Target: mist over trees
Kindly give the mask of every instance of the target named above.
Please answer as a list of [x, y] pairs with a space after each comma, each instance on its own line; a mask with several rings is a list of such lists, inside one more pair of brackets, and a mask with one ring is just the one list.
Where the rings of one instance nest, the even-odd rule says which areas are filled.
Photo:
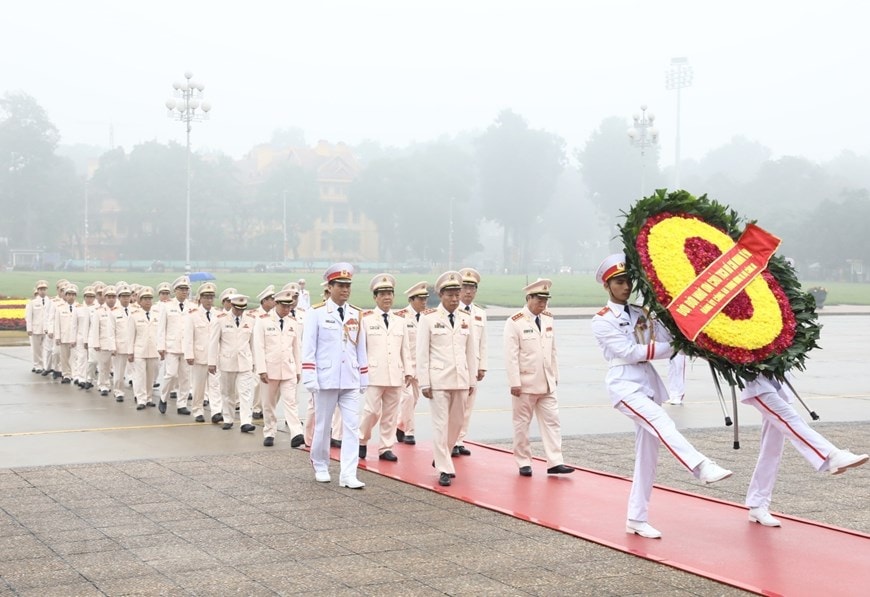
[[[533, 128], [521, 115], [506, 109], [479, 130], [400, 148], [384, 146], [372, 139], [352, 149], [360, 168], [348, 190], [348, 205], [376, 223], [379, 237], [377, 259], [392, 266], [429, 268], [473, 262], [500, 271], [536, 273], [591, 269], [605, 251], [621, 213], [644, 193], [673, 184], [673, 167], [661, 169], [658, 145], [648, 149], [643, 157], [627, 140], [628, 118], [605, 117], [582, 147], [568, 149], [558, 133]], [[175, 143], [144, 142], [127, 152], [119, 148], [103, 151], [84, 145], [60, 146], [61, 133], [35, 99], [23, 93], [8, 93], [0, 99], [0, 246], [4, 262], [11, 248], [40, 248], [73, 258], [82, 242], [86, 200], [92, 239], [104, 244], [119, 243], [117, 254], [129, 259], [176, 260], [184, 253], [186, 205], [186, 148]], [[870, 157], [847, 151], [822, 164], [797, 156], [777, 156], [759, 142], [738, 135], [698, 160], [684, 160], [680, 165], [681, 188], [729, 205], [785, 240], [781, 252], [796, 259], [803, 277], [867, 280], [862, 264], [870, 264], [870, 237], [864, 232], [870, 217]], [[311, 258], [300, 254], [300, 238], [327, 209], [315, 172], [290, 161], [277, 161], [253, 174], [238, 161], [220, 153], [191, 155], [191, 252], [217, 260], [274, 260]], [[265, 144], [279, 150], [305, 146], [304, 130], [293, 127], [277, 130]], [[333, 246], [342, 246], [341, 226], [330, 232]]]

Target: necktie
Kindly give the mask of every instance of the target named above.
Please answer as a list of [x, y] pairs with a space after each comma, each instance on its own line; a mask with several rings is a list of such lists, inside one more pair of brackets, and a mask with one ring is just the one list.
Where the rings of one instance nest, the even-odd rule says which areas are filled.
[[338, 309], [339, 316], [342, 322], [343, 320], [344, 322], [344, 310], [342, 306], [339, 306]]
[[536, 316], [535, 319], [535, 323], [540, 333], [541, 329], [541, 323], [540, 316]]
[[74, 311], [73, 310], [73, 307], [70, 303], [69, 308], [70, 312]]
[[454, 328], [454, 315], [453, 313], [449, 313], [448, 316], [449, 322], [452, 328], [453, 326]]
[[630, 321], [631, 319], [631, 314], [629, 306], [626, 304], [624, 307], [626, 316], [627, 316]]
[[420, 314], [419, 312], [415, 314], [416, 321], [419, 322]]
[[389, 326], [389, 317], [388, 313], [383, 313], [382, 315], [384, 322], [385, 327], [388, 328]]
[[282, 317], [280, 320], [279, 318], [279, 325], [282, 332], [284, 328], [283, 322], [284, 324], [284, 321]]
[[184, 303], [179, 302], [179, 308], [183, 313], [184, 309]]
[[470, 305], [466, 305], [464, 309], [465, 309], [465, 311], [469, 313], [471, 312], [471, 308]]
[[291, 309], [291, 315], [295, 320], [295, 309]]
[[208, 321], [210, 322], [210, 311], [206, 311], [206, 316]]
[[239, 327], [240, 321], [238, 316], [236, 316], [235, 319], [235, 323], [236, 327]]
[[42, 300], [42, 304], [44, 307], [45, 303], [45, 299], [43, 296]]
[[150, 311], [146, 311], [146, 318], [149, 322], [150, 320]]
[[129, 315], [128, 311], [128, 307], [124, 307], [125, 315]]

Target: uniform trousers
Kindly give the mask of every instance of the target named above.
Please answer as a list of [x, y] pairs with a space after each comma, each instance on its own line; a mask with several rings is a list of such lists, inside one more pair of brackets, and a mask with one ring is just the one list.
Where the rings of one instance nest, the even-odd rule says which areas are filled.
[[430, 408], [432, 423], [434, 460], [436, 470], [443, 473], [455, 474], [451, 453], [453, 447], [456, 443], [463, 423], [469, 391], [456, 389], [452, 390], [443, 390], [431, 389], [432, 397], [430, 401]]
[[415, 411], [420, 393], [419, 384], [415, 378], [408, 386], [403, 386], [400, 400], [399, 411], [397, 422], [397, 428], [401, 429], [407, 435], [415, 435]]
[[369, 386], [365, 396], [365, 403], [360, 421], [360, 445], [366, 445], [372, 436], [372, 431], [376, 423], [379, 423], [379, 454], [391, 450], [395, 443], [398, 412], [402, 391], [402, 386], [391, 387], [381, 386]]
[[62, 374], [63, 378], [71, 378], [72, 374], [72, 358], [71, 360], [73, 344], [69, 343], [61, 343], [58, 348], [59, 356], [59, 369]]
[[252, 408], [254, 412], [263, 412], [263, 404], [262, 397], [267, 388], [262, 386], [266, 386], [266, 384], [255, 383], [253, 390], [253, 395]]
[[460, 431], [456, 440], [455, 439], [456, 445], [462, 445], [468, 431], [471, 416], [476, 398], [476, 391], [468, 394], [465, 403], [463, 418]]
[[637, 392], [623, 398], [614, 407], [634, 421], [636, 433], [635, 450], [635, 464], [628, 508], [628, 519], [633, 521], [647, 522], [650, 497], [656, 474], [659, 445], [663, 443], [679, 462], [688, 470], [697, 476], [697, 468], [706, 458], [692, 446], [676, 428], [674, 423], [661, 406], [642, 393]]
[[59, 348], [53, 338], [49, 337], [48, 341], [44, 342], [44, 361], [47, 368], [53, 371], [60, 372], [59, 361]]
[[73, 364], [72, 366], [73, 378], [83, 383], [87, 381], [88, 357], [88, 350], [82, 342], [76, 342], [73, 352]]
[[190, 376], [192, 388], [192, 402], [191, 409], [193, 417], [200, 416], [204, 416], [204, 402], [207, 397], [209, 403], [209, 408], [212, 415], [222, 412], [222, 401], [220, 393], [219, 380], [219, 374], [208, 374], [208, 364], [198, 364], [194, 363], [190, 368]]
[[685, 394], [685, 381], [687, 358], [682, 352], [678, 352], [669, 360], [667, 382], [669, 398], [673, 400], [682, 400]]
[[232, 423], [235, 418], [235, 407], [239, 405], [240, 425], [252, 424], [252, 388], [254, 380], [252, 371], [235, 372], [231, 371], [220, 371], [221, 401], [224, 423]]
[[152, 401], [153, 385], [156, 379], [159, 366], [159, 358], [144, 358], [136, 357], [131, 365], [132, 370], [133, 390], [136, 404], [145, 404]]
[[87, 349], [88, 358], [87, 356], [86, 377], [86, 381], [92, 383], [96, 382], [97, 376], [98, 353], [92, 348]]
[[191, 387], [190, 374], [190, 367], [181, 353], [171, 353], [167, 352], [165, 355], [165, 375], [161, 389], [161, 401], [166, 402], [169, 398], [170, 392], [176, 392], [178, 397], [178, 408], [186, 406], [186, 400]]
[[40, 370], [45, 369], [44, 348], [44, 342], [45, 334], [37, 334], [33, 333], [29, 338], [32, 351], [33, 368]]
[[115, 397], [123, 397], [125, 394], [125, 376], [127, 372], [128, 354], [116, 354], [112, 357], [113, 377], [113, 389]]
[[[315, 427], [315, 394], [309, 393], [308, 409], [306, 415], [306, 420], [304, 426], [304, 441], [306, 446], [312, 446]], [[342, 430], [341, 410], [336, 408], [333, 413], [330, 426], [331, 432], [331, 439], [341, 440]]]
[[340, 480], [355, 479], [359, 456], [358, 417], [359, 389], [321, 389], [315, 395], [315, 428], [310, 453], [311, 461], [315, 472], [328, 472], [330, 443], [330, 423], [334, 410], [340, 410], [342, 419], [342, 443], [340, 455]]
[[298, 415], [297, 392], [297, 382], [295, 378], [284, 380], [269, 380], [268, 385], [260, 382], [256, 385], [261, 386], [263, 420], [264, 424], [263, 433], [264, 437], [275, 437], [278, 429], [277, 412], [277, 407], [280, 402], [284, 415], [284, 419], [290, 431], [291, 438], [303, 433], [302, 423]]
[[750, 482], [745, 504], [751, 508], [762, 507], [769, 508], [786, 438], [790, 440], [799, 453], [818, 471], [828, 470], [827, 457], [836, 449], [834, 445], [809, 426], [788, 402], [776, 393], [767, 393], [744, 401], [759, 410], [762, 416], [762, 433], [758, 460]]
[[535, 394], [521, 393], [519, 397], [512, 395], [513, 419], [513, 451], [518, 467], [531, 466], [532, 460], [529, 433], [531, 420], [533, 415], [537, 418], [548, 468], [563, 464], [561, 445], [561, 430], [557, 399], [554, 393], [544, 394]]
[[97, 377], [97, 386], [100, 391], [108, 391], [111, 387], [111, 383], [110, 374], [112, 370], [112, 358], [111, 351], [107, 350], [95, 350], [96, 355]]

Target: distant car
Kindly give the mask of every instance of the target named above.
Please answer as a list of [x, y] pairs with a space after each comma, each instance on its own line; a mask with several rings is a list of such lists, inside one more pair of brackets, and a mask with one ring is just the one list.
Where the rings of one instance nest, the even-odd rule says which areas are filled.
[[572, 267], [567, 265], [564, 265], [560, 267], [559, 272], [561, 274], [571, 274], [572, 272]]

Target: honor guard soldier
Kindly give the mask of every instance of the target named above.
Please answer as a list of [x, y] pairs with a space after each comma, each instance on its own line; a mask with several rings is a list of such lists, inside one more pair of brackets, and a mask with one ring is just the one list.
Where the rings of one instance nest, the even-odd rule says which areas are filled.
[[695, 449], [678, 430], [661, 405], [668, 397], [667, 389], [650, 361], [654, 359], [667, 359], [673, 352], [670, 334], [662, 324], [653, 318], [643, 309], [629, 304], [632, 282], [626, 270], [624, 254], [614, 254], [603, 260], [596, 273], [596, 281], [602, 284], [609, 297], [608, 304], [594, 316], [591, 323], [592, 331], [609, 365], [605, 383], [614, 407], [634, 422], [636, 434], [635, 447], [635, 466], [629, 501], [626, 532], [648, 538], [660, 538], [662, 533], [648, 523], [649, 502], [655, 477], [659, 446], [662, 442], [681, 464], [698, 479], [709, 484], [731, 476], [732, 472], [719, 466]]
[[397, 418], [402, 389], [410, 384], [413, 374], [413, 362], [404, 318], [392, 312], [396, 280], [391, 274], [380, 273], [371, 280], [370, 285], [377, 308], [363, 312], [360, 321], [365, 332], [369, 372], [369, 383], [359, 427], [360, 435], [359, 458], [366, 459], [367, 445], [375, 425], [379, 422], [379, 459], [394, 462], [399, 458], [391, 451], [396, 439]]
[[231, 305], [231, 311], [218, 314], [215, 324], [211, 328], [208, 362], [209, 373], [220, 371], [220, 381], [223, 416], [223, 430], [230, 430], [233, 426], [236, 405], [240, 405], [241, 432], [247, 433], [256, 429], [252, 422], [252, 399], [253, 367], [252, 344], [254, 318], [246, 313], [248, 297], [239, 293], [227, 296]]
[[114, 286], [109, 285], [104, 288], [103, 293], [105, 300], [104, 304], [95, 309], [94, 317], [89, 336], [89, 345], [95, 351], [97, 372], [97, 386], [101, 396], [107, 396], [110, 389], [110, 375], [112, 368], [112, 356], [115, 350], [115, 338], [113, 308], [116, 306], [117, 292]]
[[88, 343], [92, 310], [96, 296], [93, 286], [88, 286], [83, 289], [84, 303], [76, 305], [74, 323], [75, 343], [74, 348], [72, 369], [73, 373], [73, 382], [81, 389], [89, 388], [88, 367]]
[[72, 380], [72, 350], [76, 343], [75, 328], [76, 311], [77, 307], [76, 300], [78, 289], [74, 284], [68, 284], [64, 290], [64, 304], [55, 309], [54, 332], [55, 342], [59, 349], [59, 365], [62, 376], [61, 384], [70, 384]]
[[330, 291], [330, 298], [309, 310], [304, 324], [302, 354], [302, 380], [307, 390], [315, 395], [315, 428], [310, 455], [317, 482], [330, 482], [329, 465], [330, 432], [329, 425], [336, 407], [341, 410], [343, 426], [340, 461], [341, 467], [339, 481], [340, 486], [355, 489], [363, 488], [365, 484], [357, 479], [356, 472], [358, 461], [358, 428], [359, 396], [365, 393], [368, 385], [368, 370], [365, 331], [360, 324], [360, 310], [349, 303], [353, 269], [349, 263], [336, 263], [325, 272], [324, 277]]
[[[426, 305], [429, 295], [427, 281], [420, 281], [404, 292], [409, 306], [395, 313], [405, 319], [405, 325], [408, 335], [408, 344], [410, 348], [411, 368], [416, 374], [416, 347], [418, 323], [422, 312], [426, 309]], [[415, 445], [415, 411], [420, 392], [419, 383], [415, 375], [409, 384], [402, 388], [396, 434], [397, 440], [407, 445]]]
[[416, 371], [423, 396], [430, 400], [433, 434], [434, 466], [439, 473], [439, 485], [448, 487], [455, 476], [455, 471], [451, 456], [451, 447], [455, 446], [464, 420], [468, 394], [474, 392], [477, 380], [477, 368], [479, 361], [473, 330], [472, 315], [459, 308], [462, 275], [456, 271], [446, 271], [435, 281], [435, 289], [441, 301], [438, 307], [424, 311], [418, 324]]
[[[487, 345], [486, 328], [487, 318], [485, 310], [474, 303], [481, 277], [478, 271], [472, 268], [462, 268], [460, 272], [462, 279], [462, 285], [460, 295], [460, 309], [471, 316], [472, 322], [472, 330], [478, 356], [478, 362], [475, 374], [478, 382], [483, 380], [487, 367]], [[467, 456], [471, 454], [470, 450], [464, 445], [464, 439], [467, 434], [477, 392], [470, 392], [467, 399], [463, 423], [456, 444], [451, 451], [453, 456]]]
[[40, 374], [46, 369], [44, 355], [44, 340], [46, 333], [46, 324], [45, 317], [48, 310], [46, 295], [48, 284], [44, 279], [36, 282], [36, 296], [25, 305], [25, 319], [26, 329], [30, 342], [32, 354], [32, 372]]
[[[154, 382], [156, 378], [158, 367], [158, 361], [161, 357], [157, 345], [157, 340], [159, 325], [159, 314], [152, 311], [154, 293], [150, 287], [140, 287], [139, 292], [139, 305], [131, 308], [127, 323], [129, 340], [132, 346], [132, 353], [128, 357], [128, 362], [132, 364], [133, 389], [137, 410], [144, 410], [148, 404], [154, 406], [152, 395]], [[161, 408], [161, 412], [165, 412], [165, 408]]]
[[537, 418], [547, 462], [547, 474], [570, 474], [575, 470], [564, 464], [561, 447], [561, 433], [556, 388], [558, 381], [558, 369], [553, 316], [546, 308], [551, 295], [552, 282], [548, 279], [540, 279], [524, 288], [526, 307], [505, 321], [504, 346], [507, 378], [512, 398], [514, 456], [521, 476], [532, 476], [532, 457], [529, 438], [529, 431], [532, 415]]
[[[257, 298], [259, 306], [250, 312], [258, 320], [261, 315], [270, 313], [275, 308], [275, 289], [274, 285], [270, 285], [258, 294]], [[265, 390], [265, 384], [261, 389], [261, 385], [255, 378], [253, 392], [253, 419], [258, 420], [263, 418], [263, 412], [261, 390]]]
[[291, 309], [295, 306], [298, 294], [291, 291], [280, 291], [274, 298], [275, 307], [257, 318], [254, 330], [253, 345], [255, 372], [263, 386], [262, 399], [264, 423], [264, 446], [273, 447], [278, 428], [276, 408], [280, 400], [291, 437], [291, 447], [299, 447], [303, 442], [303, 427], [298, 415], [298, 407], [296, 398], [297, 386], [301, 376], [301, 340], [296, 320], [291, 315]]
[[115, 349], [112, 356], [113, 374], [113, 389], [116, 401], [120, 402], [124, 400], [125, 388], [125, 377], [129, 356], [133, 353], [128, 331], [127, 321], [130, 311], [131, 288], [125, 284], [121, 284], [116, 287], [118, 301], [112, 310], [113, 324], [115, 335]]
[[189, 301], [190, 281], [188, 276], [180, 276], [171, 284], [176, 299], [168, 301], [162, 308], [157, 340], [161, 358], [165, 359], [165, 371], [160, 398], [160, 411], [165, 412], [168, 398], [177, 398], [176, 406], [178, 414], [190, 415], [190, 411], [187, 407], [187, 397], [190, 390], [190, 368], [184, 357], [184, 335], [186, 318], [193, 303]]
[[223, 423], [222, 404], [217, 373], [208, 373], [208, 354], [211, 336], [211, 327], [215, 325], [219, 311], [214, 308], [216, 289], [215, 285], [206, 281], [198, 288], [199, 305], [190, 308], [185, 321], [184, 346], [184, 356], [191, 372], [192, 394], [192, 412], [196, 422], [205, 422], [204, 404], [207, 396], [212, 423]]

